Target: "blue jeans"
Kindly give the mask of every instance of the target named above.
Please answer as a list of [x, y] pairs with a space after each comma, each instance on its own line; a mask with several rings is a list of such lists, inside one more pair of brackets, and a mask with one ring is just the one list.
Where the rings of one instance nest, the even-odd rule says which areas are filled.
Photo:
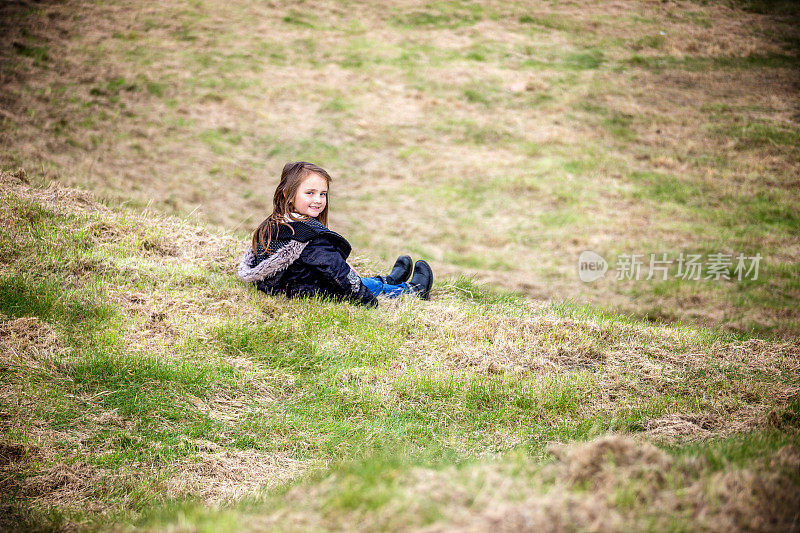
[[378, 277], [370, 277], [366, 278], [362, 277], [361, 281], [366, 288], [372, 292], [374, 296], [384, 295], [388, 298], [396, 298], [402, 295], [402, 294], [410, 292], [410, 288], [407, 283], [403, 283], [396, 285], [385, 284]]

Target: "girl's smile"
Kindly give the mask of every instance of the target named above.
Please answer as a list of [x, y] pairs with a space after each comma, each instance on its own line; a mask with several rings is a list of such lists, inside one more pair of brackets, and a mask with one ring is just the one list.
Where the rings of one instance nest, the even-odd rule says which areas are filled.
[[299, 214], [315, 218], [325, 209], [327, 202], [327, 195], [328, 187], [326, 179], [317, 173], [310, 173], [302, 182], [298, 188], [292, 203], [295, 212]]

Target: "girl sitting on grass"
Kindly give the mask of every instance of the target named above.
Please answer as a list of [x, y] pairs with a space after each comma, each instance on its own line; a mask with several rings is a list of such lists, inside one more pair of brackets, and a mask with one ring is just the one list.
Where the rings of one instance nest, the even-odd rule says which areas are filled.
[[424, 260], [416, 261], [410, 281], [412, 262], [410, 256], [402, 256], [398, 258], [390, 274], [386, 276], [362, 277], [346, 262], [351, 250], [350, 244], [340, 235], [328, 229], [328, 190], [331, 178], [325, 170], [309, 162], [294, 162], [285, 164], [273, 200], [273, 211], [254, 231], [252, 245], [242, 258], [238, 270], [239, 277], [245, 282], [255, 283], [257, 288], [269, 294], [284, 293], [288, 296], [321, 296], [348, 300], [367, 306], [377, 306], [377, 296], [382, 294], [391, 299], [404, 294], [412, 294], [428, 300], [433, 280], [431, 268]]

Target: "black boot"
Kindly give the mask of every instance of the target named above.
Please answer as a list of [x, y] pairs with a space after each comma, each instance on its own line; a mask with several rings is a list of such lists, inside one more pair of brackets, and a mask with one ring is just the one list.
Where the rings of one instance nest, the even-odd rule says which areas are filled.
[[396, 285], [405, 282], [411, 276], [412, 266], [412, 261], [409, 255], [405, 255], [397, 258], [392, 270], [388, 276], [381, 276], [381, 278], [385, 284]]
[[433, 283], [433, 274], [431, 269], [427, 262], [420, 260], [415, 264], [413, 275], [408, 283], [408, 284], [411, 289], [410, 293], [418, 295], [423, 299], [428, 300], [430, 291]]

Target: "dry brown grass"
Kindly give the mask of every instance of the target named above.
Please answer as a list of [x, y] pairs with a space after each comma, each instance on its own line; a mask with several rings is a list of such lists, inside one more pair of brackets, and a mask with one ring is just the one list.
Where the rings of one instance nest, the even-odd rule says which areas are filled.
[[[712, 474], [708, 480], [697, 478], [703, 467], [697, 463], [677, 461], [648, 444], [639, 443], [629, 438], [611, 436], [583, 444], [550, 448], [559, 461], [544, 475], [555, 483], [545, 494], [529, 494], [530, 489], [516, 492], [510, 480], [505, 484], [492, 480], [493, 491], [486, 490], [489, 501], [476, 502], [467, 514], [459, 516], [463, 508], [457, 507], [447, 514], [455, 518], [456, 529], [446, 526], [432, 526], [424, 531], [484, 531], [488, 529], [504, 531], [627, 531], [641, 527], [664, 527], [670, 522], [664, 519], [671, 513], [688, 515], [689, 523], [703, 530], [718, 531], [742, 530], [779, 531], [793, 526], [798, 518], [798, 495], [786, 490], [792, 472], [787, 467], [772, 472], [761, 467]], [[637, 522], [624, 508], [614, 504], [620, 496], [619, 489], [626, 484], [635, 487], [635, 506], [652, 506], [654, 522]], [[787, 447], [776, 453], [775, 457], [796, 456], [799, 450]], [[576, 493], [568, 489], [576, 486], [586, 489]], [[520, 503], [506, 502], [507, 497]]]
[[108, 476], [96, 468], [83, 464], [66, 465], [61, 463], [39, 471], [36, 475], [26, 478], [24, 483], [22, 495], [32, 503], [42, 505], [46, 507], [55, 506], [63, 508], [84, 509], [89, 512], [102, 512], [108, 508], [96, 498], [97, 493], [103, 490], [103, 485], [110, 487], [117, 485], [122, 481], [121, 476], [117, 475]]
[[[127, 277], [128, 281], [137, 282], [142, 275], [140, 267], [167, 269], [185, 265], [199, 270], [216, 269], [228, 272], [234, 272], [243, 243], [228, 235], [210, 231], [187, 220], [167, 217], [148, 210], [126, 214], [121, 217], [96, 201], [92, 193], [64, 187], [54, 183], [43, 189], [32, 187], [27, 183], [25, 171], [21, 169], [14, 173], [0, 172], [0, 192], [11, 197], [34, 200], [49, 211], [83, 217], [90, 215], [94, 217], [91, 229], [93, 240], [98, 247], [118, 245], [135, 239], [141, 243], [144, 265], [138, 258], [136, 262], [123, 264], [106, 262], [85, 264], [85, 274], [90, 277], [101, 268], [110, 273], [117, 272]], [[108, 291], [111, 300], [119, 305], [133, 320], [127, 322], [126, 344], [132, 348], [167, 355], [184, 330], [213, 319], [220, 320], [236, 310], [238, 294], [222, 294], [218, 291], [187, 287], [187, 292], [163, 292], [152, 286], [145, 292], [109, 286]], [[81, 269], [81, 262], [72, 262], [72, 269]]]
[[[0, 478], [3, 492], [0, 496], [0, 507], [8, 514], [9, 524], [0, 519], [0, 526], [13, 529], [23, 527], [24, 521], [16, 514], [25, 509], [58, 507], [64, 510], [80, 510], [91, 513], [101, 513], [109, 511], [109, 503], [100, 495], [118, 492], [117, 487], [136, 485], [145, 472], [142, 468], [111, 471], [88, 464], [82, 460], [66, 462], [59, 452], [51, 444], [55, 442], [68, 443], [76, 453], [85, 448], [85, 442], [90, 434], [89, 427], [74, 428], [69, 431], [52, 431], [46, 420], [38, 420], [30, 416], [23, 422], [31, 437], [29, 444], [1, 443]], [[9, 403], [7, 397], [3, 399], [5, 405], [12, 408], [3, 414], [10, 419], [3, 424], [3, 432], [8, 433], [21, 419], [16, 410], [27, 408], [32, 413], [37, 403], [29, 401], [27, 406], [24, 392], [18, 389], [12, 398], [16, 404]], [[111, 412], [105, 412], [94, 420], [95, 424], [108, 426], [122, 421]], [[132, 497], [128, 495], [115, 502], [114, 507], [118, 509], [130, 507]], [[73, 529], [72, 525], [66, 524], [67, 529]]]
[[645, 429], [649, 437], [659, 440], [689, 442], [695, 440], [701, 440], [710, 437], [713, 429], [718, 423], [717, 417], [703, 413], [701, 414], [673, 414], [649, 421], [645, 425]]
[[[394, 373], [376, 375], [367, 369], [348, 375], [345, 382], [355, 382], [381, 392], [383, 398], [392, 398], [396, 380], [412, 367], [450, 373], [457, 378], [473, 379], [477, 376], [503, 376], [510, 379], [548, 378], [563, 379], [582, 371], [590, 376], [592, 387], [581, 394], [581, 414], [615, 413], [619, 405], [639, 405], [653, 394], [682, 395], [689, 378], [697, 395], [713, 397], [729, 372], [742, 373], [737, 389], [728, 391], [736, 401], [708, 402], [703, 413], [681, 410], [643, 422], [645, 433], [656, 441], [681, 442], [719, 437], [767, 427], [780, 427], [778, 420], [783, 409], [798, 397], [799, 390], [790, 381], [774, 382], [772, 376], [784, 376], [788, 381], [800, 371], [800, 345], [797, 341], [771, 342], [758, 340], [714, 342], [710, 343], [688, 330], [570, 319], [538, 310], [535, 315], [527, 317], [476, 314], [447, 301], [447, 296], [419, 315], [418, 320], [426, 334], [411, 337], [406, 343], [407, 356]], [[552, 383], [545, 381], [538, 384], [542, 395]], [[695, 372], [702, 372], [703, 378], [690, 378]]]
[[656, 370], [669, 372], [690, 368], [711, 361], [727, 366], [738, 365], [767, 373], [782, 373], [793, 376], [799, 369], [800, 344], [796, 341], [773, 342], [754, 339], [744, 341], [719, 343], [708, 347], [692, 347], [692, 343], [701, 341], [691, 333], [667, 327], [645, 328], [635, 325], [567, 319], [554, 314], [543, 313], [537, 316], [523, 317], [504, 315], [482, 316], [455, 306], [441, 305], [434, 315], [422, 318], [430, 330], [439, 350], [426, 351], [456, 367], [486, 372], [491, 364], [494, 371], [514, 374], [533, 371], [545, 368], [569, 370], [582, 365], [595, 370], [607, 362], [636, 369], [646, 375], [648, 370], [640, 365], [657, 364]]
[[[597, 100], [615, 110], [644, 120], [636, 120], [633, 125], [639, 146], [650, 146], [654, 152], [641, 154], [641, 169], [661, 169], [691, 176], [699, 182], [710, 184], [721, 193], [749, 194], [775, 186], [795, 188], [800, 186], [797, 176], [798, 152], [790, 147], [768, 146], [759, 150], [740, 150], [729, 137], [710, 134], [707, 128], [697, 127], [708, 123], [707, 105], [725, 105], [737, 109], [735, 121], [743, 125], [748, 120], [767, 120], [790, 126], [800, 124], [800, 106], [796, 103], [800, 81], [796, 73], [789, 69], [718, 71], [704, 71], [694, 72], [671, 69], [664, 72], [637, 72], [632, 74], [632, 83], [638, 88], [604, 95]], [[716, 163], [693, 163], [692, 158], [709, 153], [726, 158], [732, 170], [721, 170]], [[785, 252], [790, 256], [798, 250], [793, 248]], [[754, 171], [761, 173], [757, 180], [753, 175]]]
[[[117, 498], [112, 504], [99, 495], [116, 493], [120, 486], [135, 486], [143, 480], [162, 480], [163, 497], [197, 496], [211, 503], [231, 500], [288, 480], [309, 466], [286, 456], [253, 451], [229, 452], [210, 442], [197, 446], [203, 450], [168, 468], [145, 464], [109, 470], [81, 462], [69, 462], [72, 452], [88, 453], [90, 438], [100, 429], [120, 428], [127, 434], [134, 422], [112, 410], [98, 408], [98, 395], [87, 394], [69, 395], [68, 400], [84, 407], [83, 419], [68, 430], [53, 430], [48, 420], [39, 418], [39, 398], [24, 383], [70, 379], [61, 374], [70, 367], [72, 355], [62, 340], [60, 333], [45, 321], [35, 317], [11, 318], [0, 314], [0, 361], [7, 375], [0, 386], [0, 400], [3, 406], [1, 429], [6, 434], [22, 431], [27, 435], [26, 441], [40, 445], [2, 444], [0, 467], [5, 495], [16, 494], [10, 502], [5, 496], [0, 503], [11, 515], [9, 528], [23, 524], [19, 504], [23, 501], [32, 508], [54, 507], [98, 513], [130, 507], [133, 495]], [[56, 186], [40, 189], [27, 185], [24, 172], [0, 173], [3, 196], [33, 200], [47, 210], [78, 216], [91, 229], [96, 248], [115, 247], [124, 239], [150, 239], [151, 245], [140, 252], [143, 260], [166, 269], [185, 263], [199, 268], [232, 271], [240, 243], [225, 235], [205, 230], [184, 220], [172, 219], [147, 211], [134, 215], [114, 214], [93, 199], [93, 194]], [[241, 292], [194, 288], [193, 295], [159, 290], [158, 285], [136, 290], [109, 287], [109, 296], [127, 315], [124, 343], [129, 350], [171, 357], [175, 342], [187, 336], [187, 330], [242, 312]], [[270, 384], [252, 378], [246, 395], [219, 387], [203, 400], [193, 397], [194, 407], [218, 422], [235, 423], [253, 407], [275, 400]], [[251, 360], [231, 361], [243, 370], [248, 379], [255, 374]], [[116, 449], [112, 441], [101, 447], [91, 445], [92, 453], [98, 456]], [[106, 275], [119, 270], [121, 266], [106, 262]], [[131, 268], [129, 282], [139, 275], [138, 268]], [[93, 264], [87, 272], [94, 277], [98, 266]]]
[[64, 187], [54, 182], [44, 188], [32, 187], [29, 183], [28, 175], [23, 167], [11, 172], [0, 171], [0, 191], [4, 196], [31, 199], [36, 201], [59, 213], [82, 214], [93, 212], [109, 213], [108, 209], [100, 203], [96, 202], [92, 193], [77, 189]]
[[0, 343], [3, 347], [2, 354], [4, 364], [9, 364], [13, 361], [28, 368], [37, 368], [39, 359], [50, 357], [54, 353], [62, 353], [65, 349], [61, 344], [56, 333], [51, 326], [36, 317], [25, 317], [13, 319], [0, 314]]
[[754, 54], [780, 53], [784, 51], [783, 44], [777, 37], [782, 34], [797, 32], [790, 20], [780, 20], [765, 15], [745, 12], [720, 3], [709, 3], [705, 5], [689, 1], [672, 0], [668, 2], [651, 0], [637, 3], [596, 1], [584, 3], [579, 6], [568, 5], [551, 7], [546, 12], [565, 16], [603, 36], [624, 39], [629, 42], [628, 46], [642, 54], [658, 54], [659, 50], [636, 43], [639, 37], [661, 35], [664, 42], [662, 50], [676, 56], [727, 56], [742, 57]]
[[[48, 421], [37, 418], [38, 400], [27, 391], [25, 375], [47, 375], [57, 380], [62, 358], [67, 352], [57, 332], [46, 323], [34, 317], [10, 319], [0, 315], [0, 360], [5, 376], [0, 387], [0, 401], [3, 405], [0, 428], [5, 436], [24, 427], [31, 436], [28, 444], [0, 443], [0, 475], [3, 489], [0, 504], [5, 512], [11, 513], [11, 523], [0, 522], [0, 527], [20, 527], [20, 517], [13, 514], [19, 510], [17, 506], [22, 500], [45, 506], [60, 506], [85, 509], [90, 512], [102, 512], [107, 507], [93, 496], [103, 488], [118, 482], [96, 468], [82, 463], [64, 464], [57, 451], [48, 444], [55, 441], [70, 442], [74, 450], [80, 450], [87, 435], [83, 430], [55, 431], [50, 429]], [[106, 411], [98, 415], [94, 423], [102, 425], [122, 422], [114, 413]], [[75, 400], [91, 405], [93, 398], [79, 398]]]
[[[334, 497], [342, 482], [332, 477], [310, 487], [299, 486], [285, 494], [281, 508], [267, 515], [253, 516], [239, 523], [244, 527], [262, 530], [369, 530], [441, 532], [448, 531], [623, 531], [685, 527], [706, 531], [789, 531], [797, 524], [800, 495], [789, 489], [800, 450], [787, 446], [773, 454], [768, 461], [726, 471], [714, 472], [702, 460], [674, 458], [648, 444], [627, 437], [612, 435], [586, 443], [553, 446], [549, 449], [557, 461], [542, 468], [521, 464], [495, 463], [440, 471], [418, 468], [404, 474], [399, 478], [393, 500], [378, 513], [334, 512], [318, 503]], [[432, 525], [423, 526], [432, 507], [442, 514]]]
[[245, 497], [252, 497], [259, 492], [287, 482], [300, 475], [310, 466], [293, 458], [278, 454], [267, 454], [253, 450], [230, 451], [221, 449], [217, 444], [206, 441], [200, 444], [203, 450], [189, 457], [165, 483], [165, 493], [171, 497], [199, 497], [211, 504], [227, 502]]

